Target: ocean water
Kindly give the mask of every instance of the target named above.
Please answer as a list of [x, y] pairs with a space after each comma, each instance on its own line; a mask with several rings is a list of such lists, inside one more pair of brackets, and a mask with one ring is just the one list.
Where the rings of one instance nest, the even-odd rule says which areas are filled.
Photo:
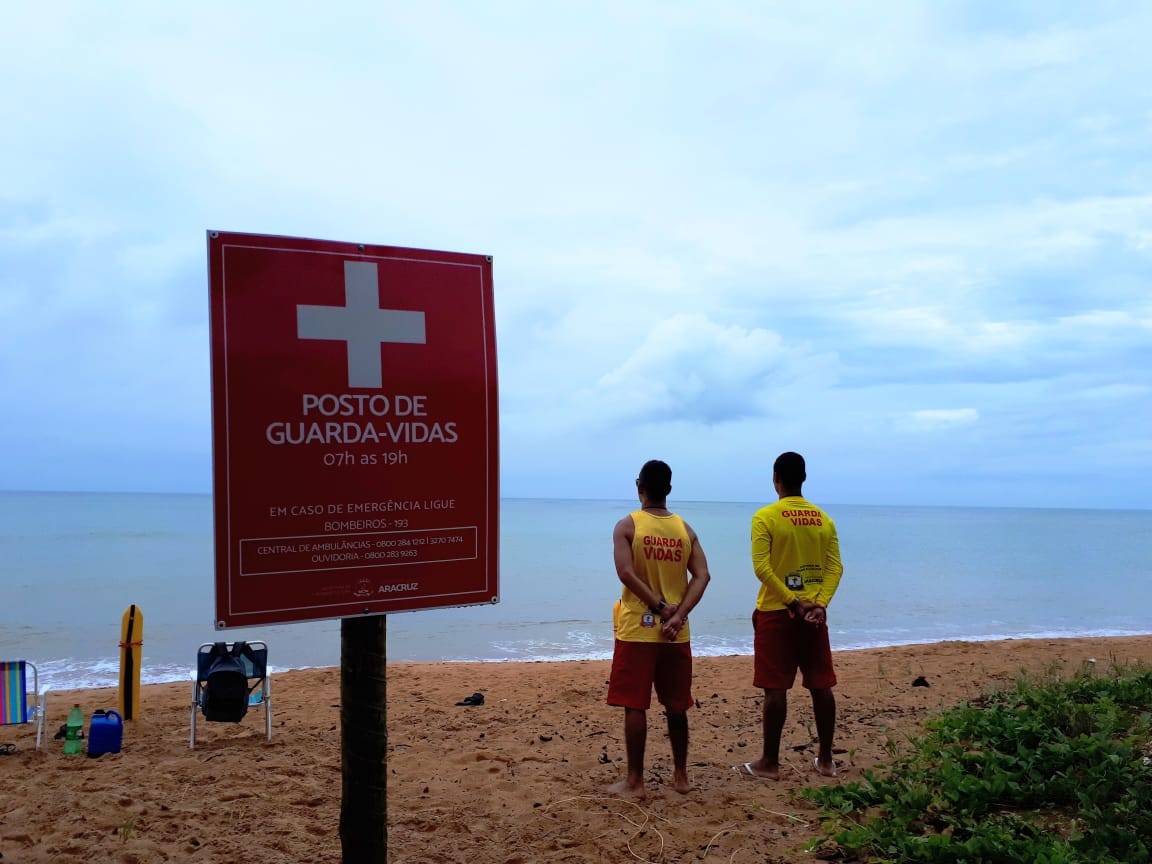
[[[834, 650], [941, 641], [1152, 633], [1152, 511], [826, 506], [838, 526], [846, 572], [828, 614]], [[145, 614], [143, 673], [146, 681], [188, 680], [198, 644], [220, 638], [267, 640], [274, 669], [339, 664], [339, 621], [324, 621], [217, 632], [213, 629], [212, 510], [210, 496], [73, 493], [0, 493], [0, 657], [33, 660], [49, 689], [116, 685], [121, 615], [134, 602]], [[620, 589], [611, 560], [611, 530], [616, 520], [636, 506], [633, 501], [548, 500], [503, 500], [501, 508], [501, 603], [494, 605], [394, 614], [388, 620], [390, 661], [557, 660], [610, 657], [612, 644], [610, 609]], [[758, 587], [748, 559], [748, 526], [757, 503], [673, 502], [674, 509], [694, 525], [709, 559], [713, 582], [691, 618], [696, 655], [751, 654], [750, 615]]]

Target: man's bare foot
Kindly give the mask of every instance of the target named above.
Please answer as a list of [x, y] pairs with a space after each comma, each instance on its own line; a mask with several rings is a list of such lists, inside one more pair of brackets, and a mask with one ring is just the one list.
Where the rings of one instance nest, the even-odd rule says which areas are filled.
[[833, 777], [837, 776], [837, 769], [834, 760], [823, 761], [818, 756], [813, 762], [815, 771], [822, 776], [829, 777]]
[[693, 789], [688, 779], [686, 771], [674, 771], [672, 786], [673, 790], [681, 794], [686, 794]]
[[615, 794], [637, 798], [644, 798], [646, 794], [644, 784], [642, 779], [636, 780], [630, 777], [626, 778], [608, 787], [606, 791], [610, 794]]
[[779, 764], [769, 765], [762, 759], [732, 767], [733, 769], [743, 777], [755, 779], [772, 780], [780, 780]]

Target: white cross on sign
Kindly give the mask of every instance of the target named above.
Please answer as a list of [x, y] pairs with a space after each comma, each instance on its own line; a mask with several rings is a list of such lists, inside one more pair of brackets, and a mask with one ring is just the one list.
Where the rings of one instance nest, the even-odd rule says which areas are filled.
[[344, 261], [346, 306], [297, 305], [297, 334], [299, 339], [333, 340], [347, 342], [348, 387], [381, 388], [382, 378], [380, 345], [384, 342], [426, 344], [424, 312], [382, 309], [379, 304], [378, 271], [376, 263], [355, 261]]

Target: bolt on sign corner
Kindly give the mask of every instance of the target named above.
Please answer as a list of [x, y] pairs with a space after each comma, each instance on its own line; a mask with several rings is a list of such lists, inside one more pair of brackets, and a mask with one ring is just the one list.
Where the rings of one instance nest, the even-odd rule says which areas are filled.
[[216, 627], [224, 628], [479, 604], [498, 601], [498, 403], [491, 258], [485, 256], [316, 240], [211, 231], [208, 235], [212, 361]]

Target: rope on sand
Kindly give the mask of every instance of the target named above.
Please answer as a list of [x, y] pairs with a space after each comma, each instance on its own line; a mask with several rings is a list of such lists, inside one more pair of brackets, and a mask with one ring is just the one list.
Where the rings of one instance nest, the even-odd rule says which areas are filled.
[[660, 859], [663, 855], [665, 843], [663, 834], [653, 825], [649, 825], [652, 819], [658, 819], [670, 825], [671, 821], [659, 815], [650, 813], [636, 803], [611, 796], [588, 796], [580, 795], [558, 800], [542, 808], [546, 810], [557, 805], [576, 800], [601, 801], [607, 801], [626, 804], [636, 809], [644, 817], [642, 822], [637, 822], [625, 814], [615, 814], [637, 829], [626, 841], [626, 849], [632, 857], [643, 864], [658, 864], [658, 861], [650, 861], [640, 856], [633, 850], [631, 845], [632, 841], [648, 828], [654, 832], [659, 839], [659, 848], [656, 858]]
[[[720, 836], [733, 829], [735, 825], [726, 826], [716, 833], [709, 841], [702, 857], [706, 859], [712, 846]], [[738, 849], [733, 851], [728, 860], [732, 861]], [[738, 835], [743, 832], [736, 832]]]
[[[785, 813], [767, 808], [758, 808], [765, 812], [781, 817], [795, 824], [797, 823], [806, 827], [812, 824], [808, 821], [803, 819], [795, 814]], [[706, 859], [713, 845], [720, 837], [736, 828], [741, 823], [732, 823], [734, 824], [725, 826], [712, 836], [706, 847], [702, 857]], [[740, 850], [739, 847], [730, 854], [729, 861], [731, 862]], [[742, 831], [734, 831], [734, 834], [739, 836], [745, 833]]]

